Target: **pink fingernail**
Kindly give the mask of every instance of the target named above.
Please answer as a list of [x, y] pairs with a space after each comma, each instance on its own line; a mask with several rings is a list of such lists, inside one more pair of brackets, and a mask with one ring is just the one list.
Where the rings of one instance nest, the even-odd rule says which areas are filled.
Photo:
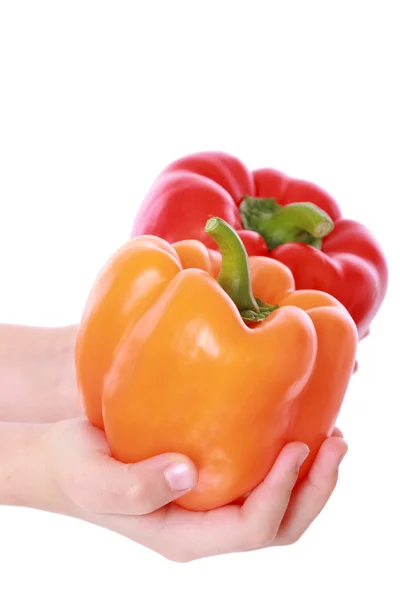
[[173, 462], [165, 469], [164, 474], [168, 484], [172, 491], [179, 492], [190, 490], [194, 487], [195, 483], [192, 471], [186, 463]]
[[296, 469], [299, 470], [302, 465], [307, 458], [310, 452], [310, 451], [308, 448], [304, 450], [304, 451], [299, 457], [296, 464]]

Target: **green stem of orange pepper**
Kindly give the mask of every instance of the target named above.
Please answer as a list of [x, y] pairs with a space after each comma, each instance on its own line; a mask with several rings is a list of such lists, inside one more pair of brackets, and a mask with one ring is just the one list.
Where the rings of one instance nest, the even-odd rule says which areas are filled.
[[249, 261], [247, 253], [243, 243], [241, 239], [233, 228], [221, 218], [217, 217], [212, 217], [207, 222], [205, 228], [206, 233], [215, 241], [219, 248], [222, 257], [220, 273], [218, 279], [220, 285], [233, 301], [237, 307], [244, 321], [255, 322], [265, 319], [277, 306], [268, 305], [255, 298], [252, 291]]

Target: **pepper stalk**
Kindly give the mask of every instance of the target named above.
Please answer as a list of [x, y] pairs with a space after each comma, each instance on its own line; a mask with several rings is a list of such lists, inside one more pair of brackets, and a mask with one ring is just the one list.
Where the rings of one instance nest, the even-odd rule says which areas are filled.
[[334, 229], [334, 223], [327, 213], [312, 203], [304, 202], [294, 203], [281, 206], [272, 198], [260, 198], [245, 196], [240, 205], [240, 212], [245, 228], [258, 232], [265, 240], [270, 251], [282, 244], [290, 242], [300, 242], [321, 249], [322, 245], [322, 239]]
[[218, 279], [220, 285], [233, 301], [237, 307], [242, 317], [245, 322], [258, 322], [263, 320], [269, 316], [272, 312], [278, 308], [278, 305], [269, 305], [254, 297], [252, 290], [248, 255], [241, 239], [235, 230], [229, 224], [219, 217], [212, 217], [206, 222], [205, 231], [216, 243], [219, 247], [222, 259], [220, 273]]

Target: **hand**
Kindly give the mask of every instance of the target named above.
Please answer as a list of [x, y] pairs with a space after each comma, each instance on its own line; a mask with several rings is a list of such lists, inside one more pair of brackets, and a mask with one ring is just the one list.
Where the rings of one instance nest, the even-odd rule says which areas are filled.
[[299, 442], [290, 443], [283, 449], [267, 477], [247, 498], [242, 506], [231, 505], [208, 512], [189, 512], [170, 502], [194, 487], [197, 477], [196, 467], [188, 458], [175, 454], [162, 455], [134, 465], [125, 465], [111, 458], [104, 434], [83, 420], [61, 422], [50, 426], [43, 435], [45, 459], [53, 483], [52, 488], [58, 490], [58, 497], [53, 500], [59, 511], [112, 530], [156, 551], [170, 560], [184, 562], [208, 556], [226, 553], [253, 550], [273, 546], [292, 544], [301, 537], [326, 504], [336, 485], [339, 465], [348, 448], [338, 429], [322, 446], [307, 477], [294, 489], [299, 468], [308, 453], [308, 447]]

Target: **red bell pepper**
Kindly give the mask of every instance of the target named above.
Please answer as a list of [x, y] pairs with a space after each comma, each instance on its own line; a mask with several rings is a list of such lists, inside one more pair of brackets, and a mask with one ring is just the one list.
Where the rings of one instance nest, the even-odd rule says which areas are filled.
[[313, 183], [289, 177], [281, 172], [268, 168], [251, 171], [236, 157], [220, 152], [202, 152], [179, 159], [167, 167], [156, 179], [140, 208], [133, 225], [132, 236], [152, 234], [172, 243], [186, 239], [196, 239], [215, 249], [214, 242], [204, 233], [204, 222], [213, 215], [223, 219], [238, 231], [249, 255], [267, 255], [280, 261], [291, 269], [297, 289], [314, 289], [324, 291], [335, 297], [346, 307], [356, 324], [360, 340], [368, 334], [370, 325], [385, 298], [388, 282], [388, 269], [384, 254], [377, 241], [365, 226], [357, 222], [343, 218], [339, 206], [329, 194]]

